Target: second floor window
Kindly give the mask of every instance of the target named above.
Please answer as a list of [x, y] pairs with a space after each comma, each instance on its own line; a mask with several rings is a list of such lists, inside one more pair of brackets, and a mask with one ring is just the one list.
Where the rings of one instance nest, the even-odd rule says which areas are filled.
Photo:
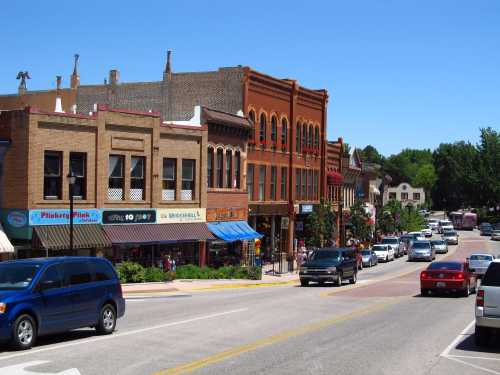
[[217, 152], [216, 169], [216, 176], [217, 182], [216, 187], [219, 188], [223, 188], [223, 150], [218, 148]]
[[250, 140], [254, 140], [255, 136], [255, 112], [252, 110], [251, 109], [248, 115], [248, 118], [251, 120], [253, 128], [252, 129], [250, 132]]
[[213, 171], [214, 164], [213, 166], [214, 160], [214, 149], [210, 147], [208, 150], [207, 157], [207, 187], [212, 189], [213, 185], [213, 178], [214, 170]]
[[235, 185], [236, 188], [239, 189], [241, 188], [241, 155], [240, 151], [236, 151], [235, 156], [234, 165]]
[[265, 165], [261, 165], [259, 168], [259, 189], [258, 194], [259, 192], [258, 200], [260, 201], [264, 201], [265, 199], [265, 189], [266, 171], [266, 167]]
[[260, 125], [259, 142], [263, 144], [266, 140], [266, 133], [267, 121], [266, 116], [263, 112], [260, 117]]
[[173, 158], [165, 158], [163, 159], [162, 194], [162, 200], [172, 201], [176, 199], [176, 167], [177, 159]]
[[195, 200], [195, 160], [191, 159], [182, 159], [182, 183], [181, 200]]
[[250, 201], [253, 201], [254, 173], [254, 165], [250, 164], [248, 164], [247, 169], [247, 178], [246, 182], [247, 186], [248, 198]]
[[124, 200], [124, 155], [109, 155], [109, 166], [108, 173], [109, 177], [108, 188], [108, 200]]
[[228, 188], [232, 188], [232, 152], [231, 150], [227, 150], [226, 153], [226, 179], [226, 187]]
[[314, 147], [317, 149], [319, 149], [319, 128], [317, 127], [315, 127], [314, 143]]
[[288, 124], [286, 119], [284, 117], [282, 120], [281, 140], [282, 147], [283, 145], [284, 147], [287, 143], [288, 133]]
[[413, 193], [413, 200], [420, 200], [420, 193]]
[[130, 200], [136, 201], [145, 199], [145, 158], [141, 156], [131, 156], [130, 177]]
[[307, 200], [308, 193], [307, 188], [307, 171], [306, 169], [302, 169], [301, 183], [302, 185], [301, 190], [302, 194], [302, 198], [303, 200]]
[[271, 139], [272, 143], [276, 143], [277, 141], [277, 119], [274, 115], [271, 119]]
[[300, 141], [301, 129], [301, 125], [298, 123], [297, 122], [295, 138], [296, 140], [296, 152], [298, 153], [300, 152], [300, 148], [301, 144]]
[[311, 148], [313, 147], [313, 127], [311, 126], [309, 126], [308, 141], [308, 147]]
[[86, 153], [70, 152], [70, 171], [76, 178], [75, 183], [73, 186], [73, 197], [76, 199], [86, 199]]
[[313, 187], [314, 195], [313, 199], [318, 200], [319, 198], [319, 194], [318, 196], [319, 190], [318, 192], [319, 182], [319, 173], [318, 171], [314, 171], [313, 178]]
[[299, 200], [302, 199], [301, 190], [301, 171], [300, 169], [296, 169], [295, 172], [295, 199]]
[[44, 158], [44, 199], [62, 199], [62, 193], [61, 189], [62, 185], [62, 152], [45, 151]]
[[302, 153], [307, 147], [307, 125], [305, 124], [303, 124], [302, 131]]
[[401, 200], [408, 200], [408, 193], [401, 193]]
[[282, 200], [286, 200], [287, 192], [287, 169], [286, 167], [282, 167], [281, 170], [281, 180], [280, 199]]
[[271, 168], [271, 172], [270, 191], [270, 199], [272, 200], [276, 200], [277, 179], [277, 168], [274, 166], [272, 166]]

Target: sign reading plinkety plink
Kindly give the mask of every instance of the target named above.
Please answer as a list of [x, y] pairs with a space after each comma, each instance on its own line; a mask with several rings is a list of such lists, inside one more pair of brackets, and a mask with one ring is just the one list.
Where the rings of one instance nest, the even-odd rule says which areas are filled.
[[[44, 225], [65, 225], [70, 223], [70, 209], [36, 209], [29, 211], [29, 223], [31, 226]], [[75, 209], [73, 213], [73, 224], [101, 224], [101, 211], [97, 209]]]
[[164, 209], [159, 208], [157, 211], [157, 223], [189, 223], [206, 222], [206, 208], [186, 208]]
[[141, 209], [137, 210], [102, 210], [102, 224], [151, 224], [156, 223], [156, 210], [152, 209], [146, 209], [142, 210]]

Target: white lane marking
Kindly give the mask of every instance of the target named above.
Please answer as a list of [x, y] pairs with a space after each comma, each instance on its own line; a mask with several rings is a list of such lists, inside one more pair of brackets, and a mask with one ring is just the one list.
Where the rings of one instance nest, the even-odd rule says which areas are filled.
[[130, 302], [143, 302], [149, 300], [144, 298], [142, 299], [137, 298], [133, 298], [131, 299], [126, 299], [127, 303]]
[[76, 368], [69, 369], [61, 372], [55, 373], [47, 373], [33, 372], [24, 369], [28, 367], [33, 367], [51, 362], [42, 360], [40, 361], [32, 361], [19, 364], [11, 366], [5, 367], [0, 368], [0, 374], [17, 375], [82, 375]]
[[474, 319], [472, 322], [468, 324], [466, 328], [455, 338], [452, 342], [440, 355], [441, 356], [446, 357], [448, 356], [450, 351], [456, 347], [460, 341], [463, 341], [464, 337], [464, 336], [468, 335], [467, 333], [470, 329], [475, 323]]
[[34, 349], [0, 357], [0, 361], [2, 361], [23, 356], [70, 347], [91, 343], [123, 337], [142, 333], [163, 328], [181, 325], [188, 323], [209, 319], [213, 318], [237, 313], [247, 311], [249, 308], [241, 308], [239, 309], [231, 310], [192, 318], [179, 321], [166, 323], [154, 326], [123, 332], [118, 332], [114, 334], [106, 336], [101, 336], [83, 340], [51, 346], [46, 348]]
[[472, 359], [483, 360], [500, 361], [500, 358], [496, 358], [477, 356], [468, 356], [454, 355], [450, 355], [450, 354], [446, 356], [448, 357], [457, 358]]
[[500, 375], [500, 372], [493, 370], [464, 361], [454, 357], [447, 356], [446, 358], [448, 359], [462, 364], [482, 371], [496, 375]]

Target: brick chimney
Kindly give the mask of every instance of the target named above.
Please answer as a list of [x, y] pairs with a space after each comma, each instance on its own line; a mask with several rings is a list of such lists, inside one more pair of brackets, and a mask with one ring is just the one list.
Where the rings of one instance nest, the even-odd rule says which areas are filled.
[[74, 69], [72, 74], [70, 78], [70, 85], [71, 89], [75, 89], [79, 86], [80, 82], [80, 78], [78, 72], [79, 54], [75, 54], [74, 57]]
[[116, 69], [111, 69], [109, 73], [109, 84], [112, 85], [117, 85], [119, 82], [119, 71]]

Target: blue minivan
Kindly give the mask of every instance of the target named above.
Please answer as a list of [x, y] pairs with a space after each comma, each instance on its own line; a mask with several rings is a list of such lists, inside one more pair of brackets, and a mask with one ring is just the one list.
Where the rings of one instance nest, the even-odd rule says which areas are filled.
[[104, 258], [86, 257], [55, 257], [9, 261], [0, 263], [0, 341], [9, 342], [18, 349], [27, 349], [33, 346], [38, 336], [62, 332], [83, 327], [94, 327], [100, 334], [111, 334], [116, 326], [116, 320], [124, 315], [125, 304], [119, 279], [111, 263]]

